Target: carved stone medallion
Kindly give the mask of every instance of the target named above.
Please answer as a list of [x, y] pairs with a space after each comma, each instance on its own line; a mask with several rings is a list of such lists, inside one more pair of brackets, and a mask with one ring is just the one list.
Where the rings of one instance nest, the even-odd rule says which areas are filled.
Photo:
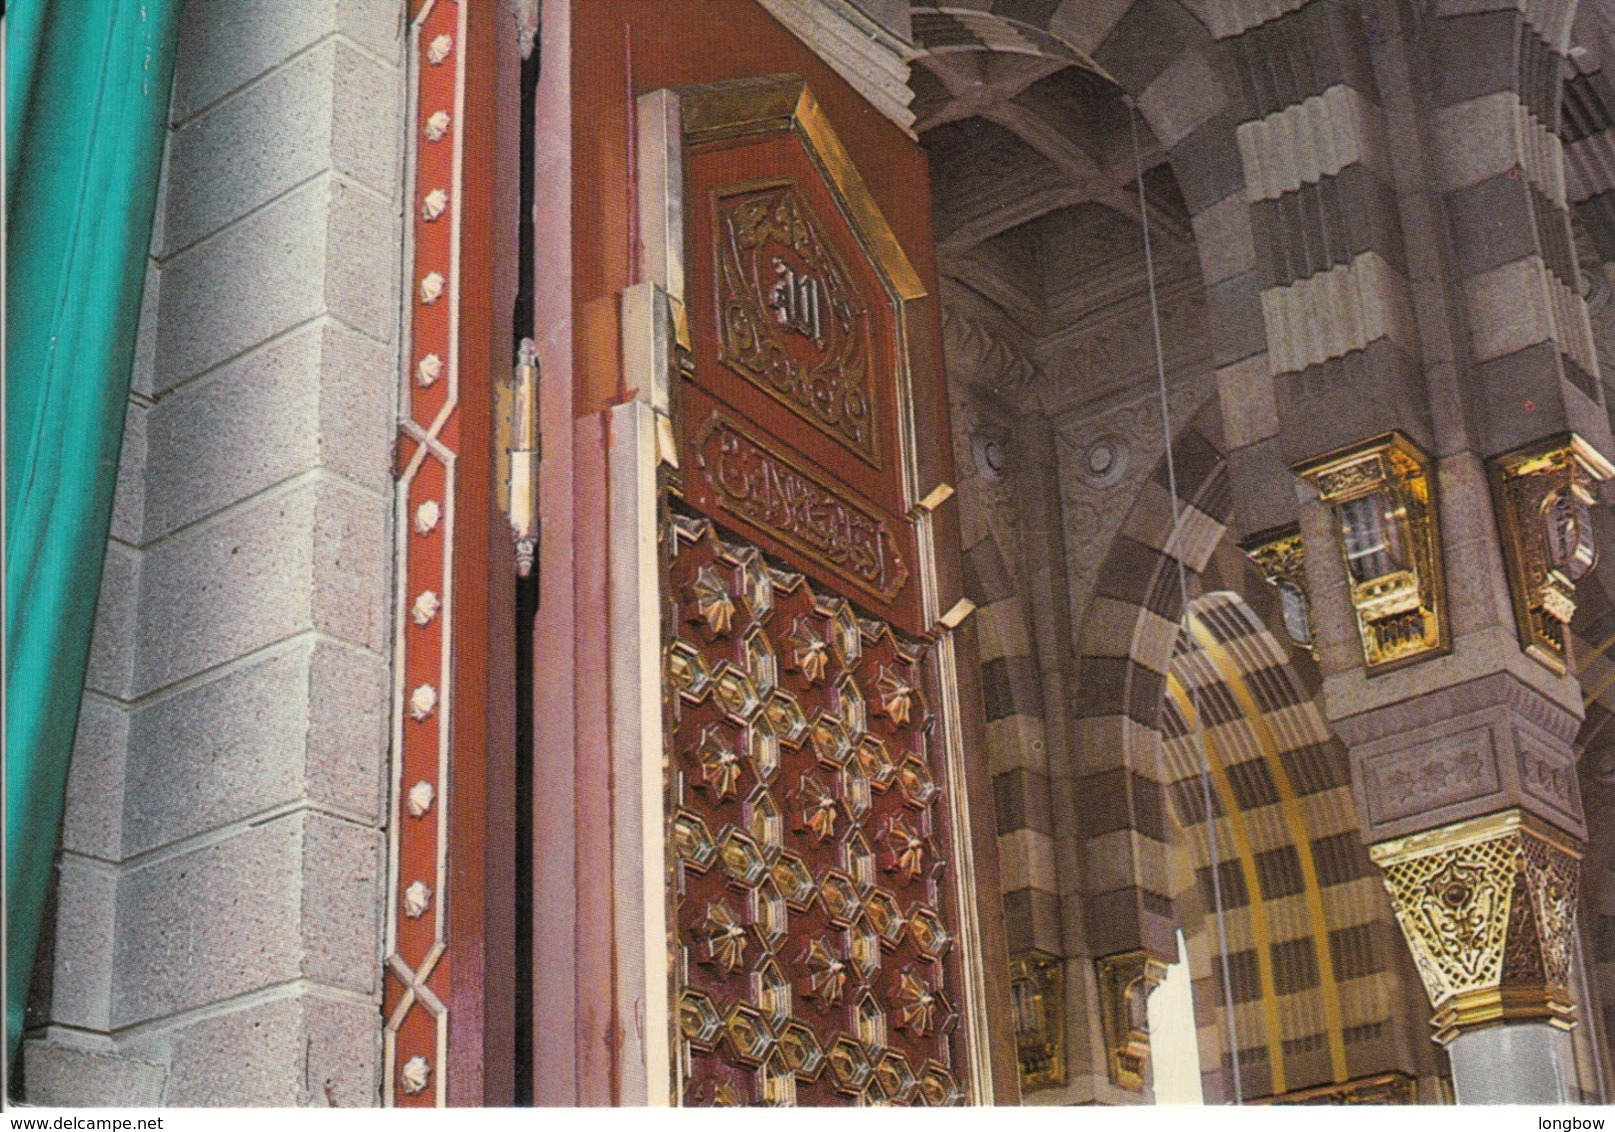
[[875, 408], [871, 396], [870, 314], [813, 212], [790, 182], [771, 182], [717, 195], [717, 289], [720, 359], [729, 368], [874, 466], [880, 466]]

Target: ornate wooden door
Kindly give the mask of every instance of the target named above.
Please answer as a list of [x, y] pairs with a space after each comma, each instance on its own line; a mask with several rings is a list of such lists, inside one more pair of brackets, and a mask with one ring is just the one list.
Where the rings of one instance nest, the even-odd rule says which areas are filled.
[[918, 421], [942, 380], [934, 343], [934, 302], [802, 77], [785, 74], [645, 93], [638, 101], [638, 172], [644, 287], [624, 305], [625, 358], [643, 357], [660, 471], [656, 482], [667, 984], [671, 1094], [682, 1104], [946, 1104], [989, 1100], [974, 893], [952, 631], [970, 609], [938, 571], [933, 512], [952, 492], [916, 454], [921, 435], [936, 443], [935, 420]]

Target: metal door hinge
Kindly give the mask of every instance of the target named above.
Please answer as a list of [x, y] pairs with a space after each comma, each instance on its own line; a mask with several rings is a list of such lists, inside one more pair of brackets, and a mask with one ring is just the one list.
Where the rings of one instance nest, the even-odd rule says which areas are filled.
[[540, 374], [536, 346], [532, 340], [524, 337], [520, 343], [511, 381], [498, 387], [497, 415], [501, 508], [509, 520], [514, 542], [517, 576], [527, 577], [531, 572], [537, 548], [540, 528], [538, 489], [542, 447], [539, 423], [539, 392]]

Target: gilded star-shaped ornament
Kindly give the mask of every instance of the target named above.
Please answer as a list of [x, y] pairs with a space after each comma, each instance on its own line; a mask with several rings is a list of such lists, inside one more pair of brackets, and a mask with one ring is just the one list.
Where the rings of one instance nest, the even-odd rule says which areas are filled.
[[814, 775], [809, 774], [802, 777], [798, 792], [803, 809], [803, 826], [813, 834], [817, 842], [821, 843], [834, 837], [837, 818], [837, 802], [827, 787]]
[[824, 1008], [836, 1006], [840, 1002], [849, 977], [846, 962], [832, 950], [822, 936], [810, 942], [804, 961], [809, 971], [808, 984], [808, 995], [817, 999]]
[[728, 973], [733, 973], [743, 968], [747, 941], [744, 928], [725, 901], [721, 900], [709, 903], [701, 929], [706, 938], [709, 960], [719, 965]]
[[917, 1036], [923, 1037], [935, 1028], [938, 1005], [936, 996], [929, 986], [910, 969], [905, 969], [899, 973], [899, 986], [897, 992], [900, 1026], [911, 1031]]
[[898, 727], [909, 726], [917, 694], [913, 687], [889, 670], [882, 670], [877, 683], [877, 690], [884, 714]]
[[814, 629], [807, 617], [798, 617], [788, 641], [792, 647], [792, 664], [811, 685], [822, 682], [826, 675], [830, 660], [829, 645]]
[[721, 578], [713, 567], [709, 565], [701, 567], [687, 591], [689, 599], [695, 608], [696, 618], [704, 623], [710, 633], [715, 636], [725, 636], [731, 631], [736, 611], [736, 606]]
[[901, 873], [906, 883], [918, 879], [924, 870], [925, 840], [905, 820], [901, 813], [892, 819], [882, 839], [886, 844], [890, 854], [891, 868]]
[[710, 726], [705, 732], [696, 751], [696, 755], [702, 768], [704, 784], [712, 789], [720, 800], [736, 793], [737, 784], [742, 772], [743, 763], [740, 753], [724, 741], [720, 732]]

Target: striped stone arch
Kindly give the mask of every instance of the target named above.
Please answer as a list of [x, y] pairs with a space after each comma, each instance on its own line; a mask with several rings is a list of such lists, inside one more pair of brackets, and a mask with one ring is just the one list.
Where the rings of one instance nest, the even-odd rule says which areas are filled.
[[[1077, 687], [1071, 767], [1052, 751], [1050, 773], [1074, 781], [1082, 888], [1060, 903], [1067, 918], [1081, 917], [1081, 953], [1096, 958], [1143, 949], [1167, 962], [1176, 959], [1176, 929], [1188, 939], [1205, 1097], [1209, 1103], [1233, 1100], [1236, 1048], [1240, 1095], [1248, 1099], [1336, 1085], [1393, 1071], [1410, 1080], [1434, 1073], [1420, 985], [1405, 955], [1387, 896], [1360, 838], [1346, 750], [1325, 723], [1316, 668], [1285, 644], [1278, 598], [1227, 535], [1235, 498], [1218, 437], [1216, 407], [1210, 404], [1177, 433], [1172, 450], [1181, 513], [1175, 532], [1165, 458], [1146, 481], [1105, 557], [1077, 638]], [[1227, 982], [1213, 917], [1220, 901], [1228, 944]]]
[[1302, 400], [1359, 437], [1377, 432], [1373, 405], [1403, 406], [1409, 381], [1418, 376], [1411, 295], [1390, 171], [1390, 151], [1369, 53], [1369, 35], [1400, 33], [1375, 14], [1327, 0], [977, 0], [969, 5], [914, 4], [913, 35], [922, 52], [995, 51], [1044, 55], [1086, 66], [1114, 80], [1130, 95], [1167, 157], [1189, 211], [1202, 268], [1231, 479], [1240, 498], [1239, 529], [1252, 532], [1294, 520], [1288, 466], [1315, 452], [1287, 452], [1282, 442], [1287, 405]]
[[1162, 760], [1162, 709], [1184, 608], [1177, 564], [1183, 563], [1189, 596], [1198, 592], [1200, 575], [1226, 534], [1233, 503], [1226, 461], [1206, 426], [1212, 413], [1205, 411], [1174, 437], [1172, 454], [1181, 518], [1174, 536], [1168, 470], [1164, 457], [1142, 488], [1129, 517], [1106, 553], [1078, 637], [1071, 768], [1050, 768], [1073, 778], [1079, 830], [1086, 862], [1080, 899], [1085, 952], [1096, 957], [1144, 949], [1166, 962], [1175, 961], [1177, 917], [1167, 876], [1168, 841], [1167, 786]]
[[1174, 823], [1174, 847], [1184, 867], [1160, 871], [1175, 878], [1174, 907], [1186, 936], [1195, 990], [1203, 1089], [1208, 1102], [1234, 1099], [1234, 1065], [1238, 1066], [1240, 1097], [1287, 1095], [1398, 1072], [1407, 1080], [1430, 1076], [1436, 1057], [1427, 1040], [1421, 986], [1404, 952], [1389, 900], [1360, 837], [1345, 749], [1329, 732], [1305, 669], [1240, 593], [1214, 589], [1191, 599], [1164, 683], [1160, 770]]

